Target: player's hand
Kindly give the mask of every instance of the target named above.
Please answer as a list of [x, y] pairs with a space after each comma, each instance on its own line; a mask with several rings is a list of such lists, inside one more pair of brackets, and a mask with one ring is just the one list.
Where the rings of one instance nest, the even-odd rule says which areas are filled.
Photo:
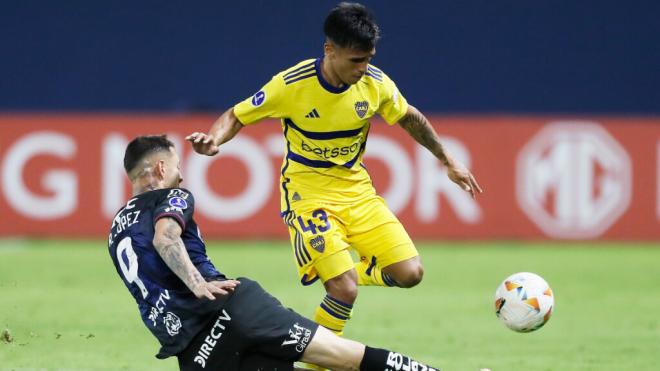
[[193, 290], [194, 295], [198, 298], [206, 298], [210, 300], [215, 300], [215, 296], [223, 296], [228, 294], [234, 291], [235, 287], [241, 283], [235, 280], [227, 280], [225, 281], [213, 281], [207, 282], [205, 281], [197, 285]]
[[219, 281], [212, 281], [208, 283], [210, 283], [214, 286], [220, 290], [226, 292], [222, 295], [225, 295], [229, 293], [234, 291], [237, 286], [242, 282], [236, 280], [230, 279], [229, 280]]
[[470, 172], [463, 164], [458, 161], [451, 159], [447, 168], [448, 176], [452, 181], [460, 186], [464, 190], [470, 193], [470, 194], [473, 199], [476, 198], [476, 193], [482, 193], [483, 191], [477, 182], [475, 178]]
[[198, 132], [194, 132], [186, 137], [185, 140], [191, 142], [192, 147], [197, 153], [212, 156], [218, 153], [219, 149], [219, 146], [215, 144], [214, 137], [207, 134]]

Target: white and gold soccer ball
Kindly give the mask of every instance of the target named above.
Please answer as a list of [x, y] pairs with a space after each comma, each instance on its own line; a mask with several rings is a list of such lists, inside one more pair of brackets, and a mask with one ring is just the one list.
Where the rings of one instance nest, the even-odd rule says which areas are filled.
[[530, 332], [541, 328], [549, 319], [552, 313], [554, 305], [554, 296], [552, 290], [546, 281], [541, 277], [533, 273], [525, 272], [520, 272], [507, 277], [496, 290], [495, 299], [495, 308], [497, 317], [509, 328], [517, 332]]

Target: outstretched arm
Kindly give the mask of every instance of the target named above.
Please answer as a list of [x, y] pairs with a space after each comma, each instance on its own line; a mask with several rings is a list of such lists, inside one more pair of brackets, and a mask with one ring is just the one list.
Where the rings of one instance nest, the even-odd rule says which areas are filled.
[[406, 113], [399, 121], [400, 126], [408, 132], [413, 139], [426, 148], [447, 167], [448, 175], [450, 179], [472, 195], [473, 198], [482, 191], [475, 178], [463, 164], [453, 158], [444, 148], [440, 142], [437, 134], [426, 117], [414, 107], [410, 105]]
[[208, 134], [197, 132], [192, 133], [185, 138], [186, 140], [191, 142], [194, 150], [199, 153], [211, 156], [217, 154], [219, 150], [219, 146], [233, 138], [240, 130], [243, 126], [234, 113], [233, 108], [230, 108], [219, 117], [214, 123], [210, 129]]
[[225, 295], [234, 289], [239, 282], [232, 280], [207, 282], [194, 265], [191, 260], [180, 236], [182, 232], [181, 227], [173, 218], [165, 217], [158, 220], [155, 225], [155, 230], [153, 244], [158, 253], [167, 265], [185, 284], [198, 298], [206, 297], [211, 300], [215, 299], [214, 295]]

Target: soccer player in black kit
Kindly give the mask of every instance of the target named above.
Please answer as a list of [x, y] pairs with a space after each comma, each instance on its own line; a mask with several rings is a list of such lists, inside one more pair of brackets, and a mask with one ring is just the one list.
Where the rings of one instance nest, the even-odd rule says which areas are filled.
[[176, 355], [181, 370], [266, 371], [294, 370], [294, 361], [302, 361], [335, 370], [412, 370], [423, 371], [437, 370], [401, 354], [387, 350], [369, 347], [352, 340], [341, 338], [310, 320], [285, 307], [256, 282], [246, 278], [230, 279], [218, 271], [206, 255], [205, 245], [193, 217], [195, 204], [193, 194], [179, 186], [182, 181], [179, 159], [172, 142], [164, 136], [140, 136], [130, 141], [125, 152], [124, 166], [132, 185], [132, 197], [113, 219], [109, 237], [109, 252], [118, 273], [135, 299], [144, 323], [162, 345], [156, 357], [161, 359]]

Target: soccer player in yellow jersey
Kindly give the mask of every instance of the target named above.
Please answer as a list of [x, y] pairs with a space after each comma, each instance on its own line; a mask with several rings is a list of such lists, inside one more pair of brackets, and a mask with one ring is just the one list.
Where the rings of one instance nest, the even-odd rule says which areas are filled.
[[[277, 74], [253, 96], [237, 104], [224, 113], [213, 125], [208, 134], [196, 132], [186, 137], [198, 153], [215, 156], [221, 145], [231, 139], [244, 127], [268, 118], [281, 119], [286, 149], [281, 170], [281, 215], [290, 232], [294, 258], [302, 284], [307, 286], [320, 278], [327, 294], [315, 311], [315, 321], [338, 334], [342, 333], [356, 299], [358, 285], [410, 287], [417, 285], [422, 279], [423, 269], [417, 250], [400, 222], [376, 193], [362, 160], [372, 117], [378, 113], [389, 125], [397, 124], [431, 152], [446, 166], [449, 178], [473, 196], [482, 191], [472, 174], [446, 151], [426, 117], [406, 101], [392, 80], [381, 70], [370, 64], [379, 35], [379, 30], [368, 10], [360, 4], [340, 3], [326, 18], [324, 28], [326, 38], [323, 58], [305, 60]], [[349, 248], [355, 249], [361, 261], [353, 261]]]

